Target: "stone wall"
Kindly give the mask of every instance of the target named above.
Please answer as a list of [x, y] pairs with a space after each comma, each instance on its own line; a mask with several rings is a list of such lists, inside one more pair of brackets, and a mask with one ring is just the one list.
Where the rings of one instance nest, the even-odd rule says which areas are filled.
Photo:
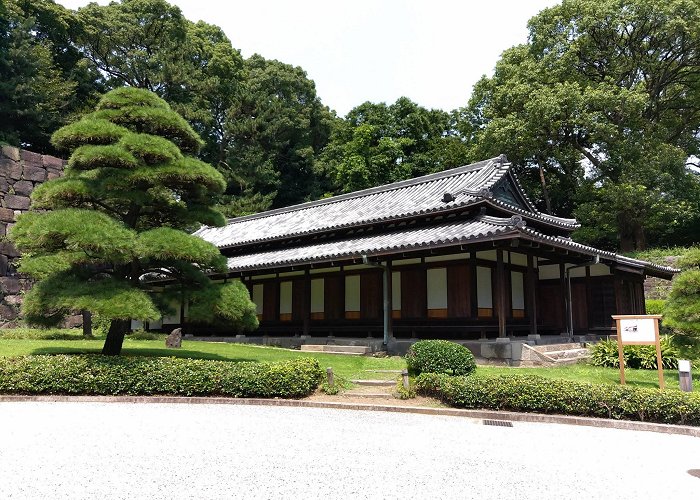
[[16, 260], [19, 255], [15, 247], [6, 238], [7, 233], [18, 215], [28, 210], [30, 205], [30, 194], [36, 186], [48, 180], [61, 176], [66, 162], [59, 158], [35, 153], [8, 146], [1, 146], [0, 151], [0, 328], [16, 326], [23, 292], [31, 286], [31, 281], [16, 273]]

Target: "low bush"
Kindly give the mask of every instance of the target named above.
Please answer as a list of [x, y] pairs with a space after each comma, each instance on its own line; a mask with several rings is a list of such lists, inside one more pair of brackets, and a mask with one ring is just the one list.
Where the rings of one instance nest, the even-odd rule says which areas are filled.
[[238, 362], [158, 357], [113, 357], [97, 355], [36, 355], [13, 358], [0, 358], [0, 393], [27, 394], [152, 395], [202, 395], [240, 397], [276, 397], [295, 398], [307, 396], [315, 391], [321, 380], [322, 372], [316, 359], [304, 358], [272, 363]]
[[662, 315], [665, 307], [666, 301], [661, 299], [645, 299], [646, 314], [653, 315]]
[[467, 375], [472, 373], [476, 368], [474, 357], [469, 349], [459, 344], [445, 340], [425, 340], [414, 343], [410, 348], [406, 356], [406, 360], [409, 371], [415, 374], [426, 373], [444, 373], [456, 375]]
[[660, 390], [635, 387], [585, 383], [565, 380], [559, 380], [530, 375], [504, 375], [493, 377], [472, 376], [464, 377], [452, 377], [442, 374], [422, 374], [415, 380], [418, 394], [435, 397], [454, 407], [560, 414], [699, 426], [700, 422], [700, 393], [685, 393], [674, 390]]
[[[657, 369], [657, 364], [656, 347], [653, 345], [629, 345], [624, 346], [623, 355], [626, 368], [647, 369]], [[604, 340], [597, 343], [591, 347], [591, 363], [596, 366], [611, 367], [619, 367], [619, 358], [617, 340]], [[665, 335], [660, 337], [660, 342], [663, 368], [670, 369], [674, 369], [678, 367], [678, 360], [680, 353], [676, 343], [672, 335]]]

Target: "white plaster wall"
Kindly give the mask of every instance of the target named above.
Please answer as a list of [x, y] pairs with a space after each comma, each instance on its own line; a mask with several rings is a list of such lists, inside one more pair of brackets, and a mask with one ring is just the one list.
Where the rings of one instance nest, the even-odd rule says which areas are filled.
[[515, 265], [526, 266], [527, 266], [527, 257], [526, 255], [513, 252], [510, 252], [510, 263]]
[[590, 267], [590, 272], [591, 276], [606, 276], [611, 274], [609, 266], [608, 266], [604, 264], [596, 264]]
[[512, 309], [525, 309], [524, 282], [524, 273], [512, 271], [511, 274], [512, 304]]
[[495, 250], [490, 250], [486, 251], [482, 251], [476, 252], [476, 257], [480, 259], [494, 261], [498, 260], [497, 259], [497, 251]]
[[256, 314], [262, 314], [263, 310], [264, 284], [254, 284], [252, 288], [252, 300], [256, 306]]
[[392, 310], [401, 311], [401, 272], [392, 272]]
[[358, 275], [345, 276], [345, 311], [360, 311], [360, 276]]
[[427, 309], [447, 309], [447, 272], [446, 268], [433, 268], [427, 270]]
[[279, 273], [280, 278], [281, 277], [300, 276], [304, 275], [304, 271], [293, 271], [289, 272]]
[[493, 304], [491, 274], [491, 269], [486, 267], [477, 266], [476, 270], [477, 278], [477, 306], [480, 308], [492, 308]]
[[314, 279], [310, 281], [311, 287], [311, 313], [321, 313], [325, 311], [324, 304], [324, 278]]
[[412, 264], [417, 264], [421, 263], [421, 259], [419, 258], [414, 258], [412, 259], [408, 259], [396, 260], [392, 262], [392, 265], [397, 266]]
[[437, 256], [426, 257], [425, 260], [427, 262], [436, 262], [451, 261], [466, 260], [470, 257], [468, 253], [462, 253], [460, 254], [453, 254]]
[[559, 265], [555, 264], [556, 265], [549, 265], [539, 266], [539, 279], [541, 280], [552, 279], [556, 279], [560, 278]]
[[280, 282], [280, 314], [292, 314], [292, 282], [290, 281]]

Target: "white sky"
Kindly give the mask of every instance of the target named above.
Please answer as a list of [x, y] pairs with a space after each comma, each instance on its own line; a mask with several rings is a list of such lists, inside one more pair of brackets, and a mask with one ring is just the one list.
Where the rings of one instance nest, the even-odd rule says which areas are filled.
[[[399, 96], [406, 96], [424, 107], [450, 110], [466, 105], [473, 86], [483, 74], [490, 74], [501, 53], [506, 49], [527, 40], [527, 21], [545, 7], [557, 4], [557, 0], [431, 0], [243, 0], [170, 0], [192, 21], [200, 20], [220, 26], [245, 58], [257, 52], [265, 57], [302, 67], [316, 84], [318, 94], [324, 103], [342, 115], [365, 101], [393, 103]], [[90, 2], [82, 0], [57, 0], [73, 10]]]

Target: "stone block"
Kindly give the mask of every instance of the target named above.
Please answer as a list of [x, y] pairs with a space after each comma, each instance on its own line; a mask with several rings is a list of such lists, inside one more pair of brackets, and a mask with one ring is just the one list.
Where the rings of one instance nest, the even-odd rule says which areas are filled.
[[15, 214], [13, 209], [7, 208], [1, 208], [0, 206], [0, 221], [7, 222], [14, 222], [15, 218]]
[[7, 224], [2, 222], [0, 222], [0, 237], [5, 237], [7, 234]]
[[4, 156], [18, 162], [20, 159], [20, 152], [18, 148], [11, 146], [2, 146], [0, 151], [1, 151]]
[[25, 150], [21, 150], [20, 156], [22, 161], [26, 164], [37, 165], [37, 166], [42, 164], [42, 159], [40, 154]]
[[0, 177], [0, 193], [7, 193], [9, 190], [9, 184], [6, 178], [1, 176]]
[[22, 295], [8, 295], [4, 297], [4, 302], [9, 305], [14, 306], [19, 308], [21, 306], [23, 299]]
[[481, 357], [489, 359], [508, 360], [512, 359], [512, 347], [510, 343], [485, 343], [481, 345]]
[[19, 253], [15, 247], [11, 242], [4, 240], [6, 241], [0, 241], [0, 253], [7, 256], [11, 258], [19, 257]]
[[61, 177], [61, 174], [57, 173], [53, 171], [48, 171], [47, 174], [47, 180], [50, 180], [55, 179]]
[[22, 289], [21, 284], [19, 279], [14, 277], [0, 277], [0, 292], [5, 295], [12, 295], [19, 294]]
[[30, 197], [8, 194], [4, 198], [4, 202], [5, 208], [8, 208], [16, 210], [28, 210], [30, 205]]
[[46, 180], [47, 174], [46, 170], [42, 167], [38, 167], [25, 164], [23, 171], [23, 176], [25, 180], [29, 180], [37, 182], [42, 182]]
[[25, 180], [21, 180], [14, 183], [12, 187], [16, 195], [20, 195], [29, 196], [33, 190], [34, 186], [32, 182]]
[[22, 167], [21, 163], [5, 158], [0, 158], [0, 171], [3, 172], [5, 178], [8, 179], [18, 180], [21, 179], [22, 173]]
[[8, 264], [8, 257], [0, 254], [0, 276], [3, 276], [7, 274]]
[[17, 309], [9, 305], [4, 304], [0, 304], [0, 321], [11, 321], [15, 319], [20, 315]]
[[45, 167], [53, 168], [59, 170], [63, 170], [63, 159], [48, 155], [42, 155], [42, 162]]

